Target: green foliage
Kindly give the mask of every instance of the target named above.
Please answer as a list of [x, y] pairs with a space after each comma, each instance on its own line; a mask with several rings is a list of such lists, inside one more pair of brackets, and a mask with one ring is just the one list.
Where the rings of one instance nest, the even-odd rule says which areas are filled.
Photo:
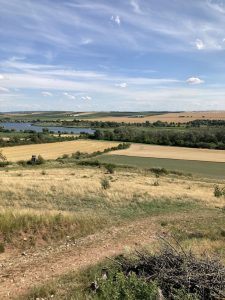
[[218, 198], [223, 197], [221, 196], [225, 196], [225, 187], [220, 188], [219, 185], [215, 185], [214, 188], [214, 196]]
[[5, 167], [9, 165], [11, 163], [7, 161], [0, 161], [0, 168], [3, 167]]
[[106, 140], [141, 143], [150, 144], [164, 145], [186, 147], [198, 148], [221, 149], [225, 149], [225, 127], [217, 128], [198, 128], [198, 130], [191, 128], [183, 128], [183, 130], [175, 128], [168, 130], [168, 128], [157, 130], [142, 129], [142, 125], [134, 124], [131, 126], [126, 124], [126, 126], [121, 126], [116, 128], [112, 130], [96, 130], [95, 134], [89, 137], [100, 140]]
[[3, 243], [0, 243], [0, 253], [4, 253], [5, 251], [5, 247]]
[[107, 280], [101, 279], [97, 280], [99, 287], [99, 291], [95, 297], [93, 297], [94, 299], [107, 300], [148, 300], [156, 300], [158, 295], [158, 289], [157, 285], [153, 282], [149, 283], [143, 278], [138, 278], [136, 274], [132, 273], [128, 276], [126, 276], [121, 272], [117, 272], [111, 274]]
[[170, 173], [164, 168], [150, 168], [150, 171], [155, 174], [159, 176], [162, 175], [166, 175]]
[[107, 178], [103, 178], [101, 181], [101, 185], [104, 190], [105, 190], [110, 188], [110, 184], [108, 179]]
[[108, 173], [113, 174], [116, 167], [114, 164], [105, 164], [104, 166]]
[[100, 167], [101, 165], [101, 163], [97, 160], [83, 160], [85, 161], [81, 161], [76, 164], [84, 166], [89, 166]]
[[19, 160], [17, 163], [18, 165], [26, 167], [25, 166], [29, 163], [27, 161], [23, 160]]

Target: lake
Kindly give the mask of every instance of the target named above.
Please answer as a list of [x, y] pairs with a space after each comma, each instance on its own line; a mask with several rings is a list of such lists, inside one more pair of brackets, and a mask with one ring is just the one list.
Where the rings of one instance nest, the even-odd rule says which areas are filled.
[[58, 133], [59, 131], [65, 133], [71, 133], [78, 134], [82, 132], [84, 132], [90, 134], [94, 133], [96, 131], [89, 128], [83, 128], [65, 127], [55, 127], [47, 126], [45, 127], [33, 125], [32, 124], [27, 122], [27, 123], [5, 122], [1, 122], [3, 123], [0, 123], [0, 127], [4, 127], [6, 129], [13, 129], [17, 131], [32, 130], [38, 132], [42, 132], [42, 128], [46, 128], [55, 133]]

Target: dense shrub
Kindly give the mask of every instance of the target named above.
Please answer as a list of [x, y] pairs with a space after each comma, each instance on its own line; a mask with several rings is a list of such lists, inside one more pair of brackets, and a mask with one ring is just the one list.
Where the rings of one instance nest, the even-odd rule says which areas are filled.
[[103, 278], [98, 279], [97, 283], [99, 286], [99, 290], [97, 294], [93, 299], [116, 300], [142, 300], [146, 299], [151, 300], [157, 300], [158, 290], [157, 286], [153, 281], [150, 285], [144, 278], [139, 278], [135, 273], [131, 273], [130, 276], [125, 276], [123, 272], [116, 272], [111, 274], [107, 280], [101, 279]]
[[103, 178], [101, 181], [101, 185], [104, 190], [105, 188], [105, 190], [110, 188], [110, 184], [108, 179], [107, 178]]
[[168, 130], [169, 129], [144, 130], [138, 127], [123, 126], [116, 128], [112, 131], [106, 130], [96, 130], [95, 134], [90, 136], [90, 138], [101, 140], [112, 140], [126, 142], [132, 142], [150, 144], [154, 144], [185, 147], [200, 148], [221, 149], [225, 149], [225, 127], [217, 128], [198, 128], [198, 130], [194, 129], [188, 128], [181, 130], [176, 129]]
[[113, 174], [116, 167], [114, 164], [106, 164], [104, 165], [106, 170], [107, 170], [108, 173]]
[[225, 196], [225, 187], [220, 188], [218, 185], [215, 185], [214, 188], [214, 196], [218, 198], [224, 196]]

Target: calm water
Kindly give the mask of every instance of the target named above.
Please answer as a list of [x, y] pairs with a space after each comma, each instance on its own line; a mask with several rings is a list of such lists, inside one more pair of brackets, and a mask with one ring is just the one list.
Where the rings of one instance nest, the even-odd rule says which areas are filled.
[[14, 123], [2, 122], [4, 123], [0, 123], [0, 127], [4, 127], [6, 129], [15, 129], [16, 131], [25, 130], [33, 130], [37, 132], [42, 132], [43, 127], [44, 128], [48, 128], [50, 132], [51, 131], [55, 133], [58, 133], [59, 131], [65, 133], [79, 133], [83, 132], [91, 134], [95, 132], [96, 131], [89, 128], [77, 128], [69, 127], [71, 128], [65, 127], [45, 127], [33, 125], [30, 123]]

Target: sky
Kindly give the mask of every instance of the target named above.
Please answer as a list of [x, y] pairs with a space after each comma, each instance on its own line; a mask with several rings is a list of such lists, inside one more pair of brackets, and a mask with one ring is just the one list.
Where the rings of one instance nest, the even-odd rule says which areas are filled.
[[0, 0], [0, 112], [9, 111], [51, 110], [94, 111], [174, 111], [197, 110], [225, 110], [225, 0], [83, 0]]

